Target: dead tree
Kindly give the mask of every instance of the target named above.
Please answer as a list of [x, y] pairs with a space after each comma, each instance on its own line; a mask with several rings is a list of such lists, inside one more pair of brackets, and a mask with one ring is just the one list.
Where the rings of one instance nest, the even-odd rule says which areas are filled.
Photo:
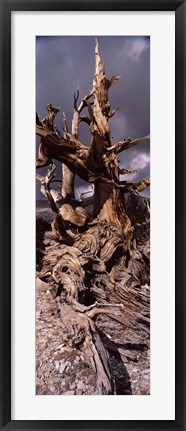
[[[63, 114], [64, 133], [54, 130], [53, 121], [59, 109], [51, 105], [47, 105], [48, 114], [41, 122], [37, 114], [36, 121], [36, 134], [41, 138], [36, 166], [38, 168], [52, 164], [52, 167], [45, 176], [36, 175], [41, 182], [41, 190], [48, 199], [52, 210], [54, 214], [53, 231], [59, 243], [45, 254], [38, 277], [59, 287], [66, 294], [61, 304], [61, 318], [65, 320], [71, 334], [71, 342], [75, 345], [88, 339], [92, 349], [97, 375], [98, 393], [114, 394], [114, 385], [110, 374], [107, 350], [104, 346], [96, 327], [95, 318], [98, 314], [104, 314], [126, 326], [135, 325], [139, 326], [137, 316], [149, 313], [149, 297], [148, 293], [143, 294], [134, 288], [140, 285], [148, 275], [147, 260], [137, 248], [133, 236], [134, 227], [126, 211], [124, 197], [125, 193], [138, 193], [150, 185], [149, 177], [137, 182], [120, 181], [120, 175], [135, 173], [133, 170], [121, 169], [119, 165], [118, 154], [142, 141], [149, 139], [149, 135], [139, 138], [133, 138], [124, 139], [118, 142], [113, 142], [108, 120], [114, 115], [116, 110], [111, 111], [108, 96], [109, 88], [121, 77], [115, 76], [107, 78], [105, 72], [105, 67], [100, 55], [98, 42], [96, 39], [95, 56], [95, 71], [92, 88], [89, 94], [83, 98], [78, 107], [79, 89], [74, 96], [74, 111], [71, 134], [68, 129], [65, 114]], [[78, 175], [82, 179], [92, 184], [94, 189], [93, 204], [93, 219], [88, 213], [74, 198], [74, 175]], [[53, 160], [61, 161], [63, 174], [62, 189], [61, 194], [50, 188], [54, 177], [54, 169]], [[84, 145], [78, 139], [79, 124], [85, 121], [92, 135], [90, 145]], [[85, 299], [87, 295], [87, 288], [96, 302], [87, 306]], [[83, 108], [88, 108], [88, 115], [82, 116]], [[76, 227], [77, 235], [72, 234], [71, 226]], [[68, 307], [69, 320], [66, 316], [65, 306]], [[87, 282], [87, 271], [89, 275]]]
[[[100, 56], [98, 43], [96, 40], [95, 59], [95, 72], [92, 89], [91, 93], [82, 100], [79, 109], [77, 107], [75, 98], [75, 103], [73, 123], [73, 129], [71, 134], [65, 131], [65, 137], [62, 137], [55, 133], [47, 117], [41, 122], [37, 120], [36, 129], [37, 135], [41, 137], [41, 142], [39, 148], [39, 155], [36, 167], [40, 167], [45, 166], [51, 163], [53, 159], [57, 160], [66, 165], [72, 173], [76, 174], [84, 180], [94, 184], [94, 216], [109, 223], [114, 223], [117, 227], [121, 229], [125, 237], [126, 244], [131, 237], [131, 224], [125, 212], [124, 208], [122, 195], [132, 187], [136, 190], [141, 190], [150, 184], [148, 180], [144, 181], [143, 186], [136, 184], [123, 182], [119, 180], [119, 166], [117, 157], [119, 153], [149, 138], [149, 135], [138, 139], [125, 139], [117, 143], [113, 142], [109, 125], [109, 118], [114, 115], [114, 111], [111, 112], [108, 97], [109, 88], [120, 78], [113, 75], [109, 80], [105, 74], [105, 68]], [[89, 126], [92, 137], [89, 147], [84, 145], [78, 140], [78, 127], [80, 121], [85, 121]], [[89, 116], [86, 117], [80, 116], [81, 112], [86, 105], [88, 108]], [[52, 109], [53, 115], [52, 120], [57, 112], [57, 108], [48, 105]], [[94, 102], [93, 109], [89, 100], [92, 95]]]

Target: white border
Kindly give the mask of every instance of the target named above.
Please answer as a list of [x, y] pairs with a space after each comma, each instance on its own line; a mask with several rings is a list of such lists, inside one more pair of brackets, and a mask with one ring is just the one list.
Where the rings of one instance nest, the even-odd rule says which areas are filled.
[[[174, 345], [174, 225], [174, 194], [175, 100], [174, 92], [175, 86], [174, 57], [175, 17], [173, 12], [61, 12], [51, 13], [12, 12], [12, 19], [12, 419], [44, 420], [61, 419], [74, 420], [78, 419], [137, 420], [175, 420]], [[35, 305], [35, 242], [34, 238], [35, 226], [35, 35], [95, 35], [95, 21], [97, 35], [151, 35], [151, 253], [151, 396], [73, 396], [35, 396], [35, 335], [34, 331], [35, 323], [34, 311]], [[26, 217], [20, 212], [26, 212]]]

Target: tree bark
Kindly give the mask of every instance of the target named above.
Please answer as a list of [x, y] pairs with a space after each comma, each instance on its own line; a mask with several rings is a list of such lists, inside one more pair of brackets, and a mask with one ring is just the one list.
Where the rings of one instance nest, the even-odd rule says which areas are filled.
[[73, 172], [63, 163], [62, 166], [62, 189], [61, 193], [63, 198], [75, 198], [74, 191], [74, 184], [75, 176]]

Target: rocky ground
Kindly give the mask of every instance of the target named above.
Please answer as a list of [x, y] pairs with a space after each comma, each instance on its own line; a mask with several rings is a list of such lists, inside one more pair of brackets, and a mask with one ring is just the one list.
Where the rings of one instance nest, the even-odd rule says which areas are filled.
[[[60, 317], [61, 309], [61, 299], [52, 286], [36, 277], [36, 394], [41, 395], [97, 395], [96, 378], [96, 371], [89, 340], [86, 338], [84, 342], [75, 347], [71, 345], [66, 327]], [[109, 354], [109, 364], [114, 383], [114, 393], [118, 395], [145, 395], [150, 394], [150, 356], [149, 315], [145, 317], [139, 315], [137, 321], [129, 327], [124, 327], [120, 322], [115, 322], [109, 317], [105, 315], [98, 315], [95, 320], [101, 339]], [[50, 217], [50, 211], [41, 211], [45, 214], [44, 221], [40, 218], [42, 212], [37, 209], [37, 244], [45, 250], [55, 245], [48, 221]], [[146, 251], [147, 256], [150, 251], [149, 244], [149, 218], [140, 217], [140, 212], [143, 208], [143, 202], [139, 201], [142, 209], [138, 208], [138, 218], [133, 217], [136, 240]], [[149, 286], [145, 284], [137, 287], [142, 295], [149, 295]], [[68, 312], [68, 308], [63, 306], [63, 316]], [[132, 204], [129, 201], [129, 212]], [[137, 202], [133, 202], [136, 208]]]

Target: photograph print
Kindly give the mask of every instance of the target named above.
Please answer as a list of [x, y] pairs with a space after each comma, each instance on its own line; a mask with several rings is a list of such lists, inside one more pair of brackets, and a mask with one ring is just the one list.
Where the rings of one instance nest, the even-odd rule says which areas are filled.
[[36, 395], [150, 395], [150, 36], [96, 36], [36, 36], [36, 43]]

